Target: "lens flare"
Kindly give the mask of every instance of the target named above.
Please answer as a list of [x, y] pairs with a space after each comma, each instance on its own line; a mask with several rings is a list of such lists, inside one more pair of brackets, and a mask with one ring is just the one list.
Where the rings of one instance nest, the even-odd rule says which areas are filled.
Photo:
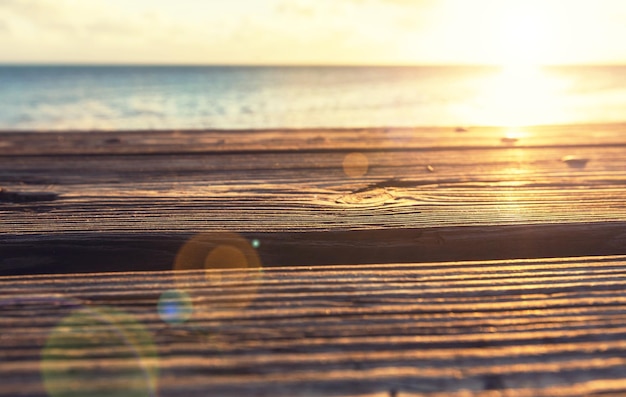
[[114, 309], [99, 307], [82, 307], [77, 309], [58, 323], [48, 337], [42, 353], [41, 369], [42, 377], [46, 390], [51, 397], [77, 396], [81, 395], [102, 396], [155, 396], [157, 392], [157, 353], [151, 337], [144, 327], [128, 315]]
[[226, 233], [200, 233], [185, 243], [176, 256], [174, 267], [177, 296], [172, 293], [167, 297], [169, 304], [159, 306], [160, 317], [181, 322], [192, 322], [209, 318], [215, 314], [228, 315], [244, 309], [255, 299], [259, 281], [262, 276], [262, 265], [254, 245], [259, 246], [259, 243], [250, 242], [238, 234], [225, 232]]
[[221, 233], [201, 233], [195, 236], [186, 243], [179, 251], [175, 259], [174, 270], [194, 270], [203, 269], [207, 270], [216, 269], [252, 269], [261, 267], [261, 262], [256, 252], [248, 241], [244, 238], [236, 234], [227, 232]]
[[158, 302], [158, 312], [161, 319], [165, 322], [171, 324], [180, 324], [186, 322], [191, 316], [193, 312], [193, 305], [189, 296], [186, 292], [174, 289], [163, 292], [161, 295]]
[[346, 155], [343, 160], [343, 170], [346, 175], [351, 178], [356, 178], [364, 176], [368, 172], [369, 166], [369, 162], [368, 158], [363, 154], [358, 152], [354, 152]]

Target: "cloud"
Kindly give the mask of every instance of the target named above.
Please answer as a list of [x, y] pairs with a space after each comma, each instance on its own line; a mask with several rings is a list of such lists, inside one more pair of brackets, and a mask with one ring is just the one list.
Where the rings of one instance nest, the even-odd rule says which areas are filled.
[[64, 11], [62, 6], [65, 1], [59, 0], [55, 2], [48, 0], [3, 0], [0, 4], [0, 13], [13, 19], [24, 23], [24, 22], [36, 27], [43, 27], [55, 30], [59, 29], [64, 30], [68, 28], [66, 24], [62, 23]]
[[396, 37], [398, 28], [396, 19], [402, 15], [402, 10], [381, 4], [377, 1], [336, 1], [318, 0], [314, 1], [300, 0], [286, 0], [276, 6], [277, 18], [273, 18], [270, 22], [254, 18], [255, 23], [247, 23], [239, 34], [243, 37], [256, 38], [254, 43], [260, 43], [275, 57], [282, 55], [281, 61], [293, 63], [320, 63], [357, 64], [366, 62], [381, 63], [393, 63], [389, 56], [394, 46], [393, 41]]
[[384, 50], [385, 31], [394, 21], [378, 12], [376, 3], [359, 5], [350, 1], [341, 2], [325, 0], [232, 0], [238, 4], [195, 3], [185, 0], [179, 0], [180, 8], [155, 0], [130, 4], [117, 0], [0, 0], [0, 21], [5, 16], [11, 23], [13, 41], [0, 38], [0, 57], [19, 56], [30, 58], [62, 58], [69, 61], [104, 62], [108, 61], [129, 62], [261, 63], [322, 63], [326, 62], [351, 63], [370, 53]]
[[116, 58], [116, 51], [127, 57], [133, 57], [150, 51], [150, 46], [161, 48], [157, 44], [165, 39], [178, 37], [176, 26], [159, 16], [157, 12], [148, 12], [141, 7], [130, 11], [115, 4], [99, 0], [82, 1], [78, 0], [0, 0], [0, 21], [10, 21], [4, 28], [11, 30], [11, 37], [0, 38], [0, 61], [19, 61], [23, 59], [12, 59], [7, 57], [21, 57], [28, 61], [34, 61], [38, 59], [49, 61], [85, 61], [106, 62], [108, 56], [110, 61], [125, 61]]
[[17, 21], [22, 25], [28, 25], [30, 30], [37, 30], [39, 34], [58, 34], [67, 35], [69, 39], [94, 35], [119, 35], [126, 36], [130, 34], [139, 34], [151, 31], [150, 27], [160, 27], [154, 25], [159, 22], [154, 13], [133, 13], [116, 7], [100, 0], [81, 1], [77, 0], [1, 0], [0, 5], [0, 15], [8, 16]]
[[316, 8], [312, 4], [308, 4], [301, 1], [293, 0], [291, 1], [284, 1], [279, 3], [275, 6], [275, 10], [280, 14], [286, 14], [294, 16], [303, 17], [313, 17], [316, 13]]
[[626, 0], [596, 0], [593, 4], [577, 0], [317, 0], [174, 0], [0, 0], [0, 61], [41, 61], [220, 63], [309, 63], [479, 62], [498, 49], [498, 22], [509, 18], [513, 4], [524, 4], [531, 12], [535, 8], [544, 14], [553, 42], [563, 44], [554, 48], [555, 58], [604, 51], [603, 46], [597, 45], [603, 37], [617, 41], [626, 34], [625, 28], [618, 15], [626, 10]]
[[55, 2], [48, 0], [3, 0], [0, 4], [0, 11], [4, 10], [9, 11], [22, 16], [42, 16], [55, 14], [59, 8], [56, 6], [64, 1], [62, 0]]

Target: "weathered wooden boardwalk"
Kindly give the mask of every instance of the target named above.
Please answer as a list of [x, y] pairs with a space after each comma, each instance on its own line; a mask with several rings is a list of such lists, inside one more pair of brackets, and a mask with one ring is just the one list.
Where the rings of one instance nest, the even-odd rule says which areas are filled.
[[516, 142], [505, 129], [479, 128], [460, 133], [452, 129], [255, 132], [227, 132], [7, 133], [0, 135], [0, 371], [0, 395], [51, 396], [107, 395], [219, 396], [513, 396], [626, 395], [626, 125], [538, 127], [517, 131]]

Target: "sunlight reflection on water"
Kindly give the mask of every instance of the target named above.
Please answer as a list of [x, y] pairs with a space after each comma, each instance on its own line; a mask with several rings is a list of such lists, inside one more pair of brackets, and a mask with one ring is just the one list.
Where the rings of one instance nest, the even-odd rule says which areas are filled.
[[426, 66], [406, 67], [264, 67], [85, 67], [0, 67], [0, 130], [34, 130], [213, 129], [389, 127], [484, 125], [562, 124], [625, 121], [623, 110], [626, 103], [626, 68], [618, 66], [606, 67], [534, 67], [521, 64], [515, 67]]
[[479, 94], [478, 101], [482, 103], [482, 114], [478, 115], [478, 123], [486, 125], [498, 125], [514, 127], [526, 125], [549, 124], [557, 120], [565, 120], [567, 117], [565, 109], [566, 95], [569, 83], [559, 76], [550, 75], [538, 67], [528, 65], [524, 66], [506, 68], [486, 82], [483, 91]]

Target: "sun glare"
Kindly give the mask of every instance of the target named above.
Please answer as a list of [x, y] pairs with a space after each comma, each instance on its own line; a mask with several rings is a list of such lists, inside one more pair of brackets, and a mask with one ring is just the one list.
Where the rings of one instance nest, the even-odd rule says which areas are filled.
[[507, 140], [511, 142], [520, 138], [520, 127], [531, 125], [552, 123], [556, 120], [564, 119], [564, 94], [567, 89], [567, 82], [544, 67], [559, 61], [554, 55], [559, 48], [559, 39], [564, 21], [558, 14], [553, 4], [532, 0], [518, 3], [498, 2], [485, 15], [485, 24], [483, 33], [489, 41], [485, 46], [485, 58], [501, 67], [501, 72], [486, 81], [481, 90], [479, 101], [481, 113], [479, 123], [511, 127], [511, 136]]
[[484, 122], [488, 124], [515, 127], [550, 123], [553, 119], [558, 119], [562, 112], [562, 95], [565, 90], [562, 81], [551, 76], [543, 69], [537, 65], [521, 64], [513, 64], [502, 67], [502, 71], [485, 84], [481, 98]]
[[550, 54], [551, 31], [545, 19], [545, 14], [537, 12], [532, 8], [525, 8], [518, 7], [502, 10], [502, 14], [498, 17], [493, 34], [497, 39], [496, 52], [495, 56], [497, 62], [510, 68], [515, 67], [524, 68], [529, 65], [536, 65], [548, 62]]

